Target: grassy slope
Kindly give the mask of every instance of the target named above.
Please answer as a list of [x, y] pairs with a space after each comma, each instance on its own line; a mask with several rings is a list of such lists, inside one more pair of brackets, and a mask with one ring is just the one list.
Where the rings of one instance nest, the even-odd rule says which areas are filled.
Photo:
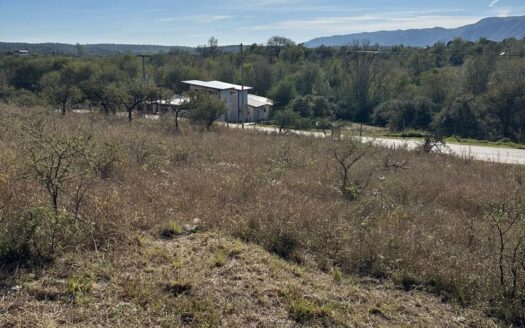
[[47, 327], [66, 326], [84, 327], [107, 326], [135, 327], [154, 326], [172, 327], [184, 325], [242, 327], [291, 327], [298, 323], [305, 326], [356, 327], [491, 327], [496, 325], [475, 311], [462, 309], [441, 302], [436, 298], [417, 291], [405, 292], [383, 284], [325, 273], [286, 262], [259, 247], [213, 233], [208, 232], [182, 236], [173, 240], [138, 237], [135, 244], [123, 246], [120, 253], [104, 253], [71, 254], [61, 259], [52, 267], [36, 275], [21, 275], [17, 283], [20, 289], [8, 291], [0, 303], [0, 327], [25, 326]]
[[[524, 167], [472, 161], [446, 156], [362, 146], [368, 153], [351, 171], [352, 183], [370, 182], [353, 202], [344, 199], [338, 187], [340, 177], [334, 155], [354, 145], [322, 139], [240, 132], [219, 127], [202, 134], [185, 125], [179, 134], [173, 133], [173, 122], [168, 120], [151, 121], [138, 119], [131, 124], [120, 118], [95, 115], [87, 125], [93, 129], [95, 151], [90, 156], [105, 164], [105, 156], [118, 158], [112, 165], [103, 165], [92, 178], [78, 214], [82, 219], [61, 235], [56, 264], [34, 279], [27, 275], [5, 283], [0, 275], [0, 294], [13, 291], [12, 284], [23, 286], [17, 294], [3, 298], [0, 304], [0, 319], [18, 326], [31, 326], [33, 321], [48, 317], [51, 324], [136, 326], [157, 325], [173, 326], [188, 311], [197, 322], [212, 323], [222, 316], [227, 318], [240, 311], [253, 312], [254, 322], [264, 313], [273, 317], [265, 302], [251, 309], [235, 300], [242, 297], [248, 302], [258, 302], [262, 287], [251, 285], [256, 281], [234, 272], [238, 280], [249, 285], [248, 291], [230, 289], [230, 283], [217, 282], [222, 294], [209, 288], [210, 279], [230, 263], [230, 251], [200, 250], [199, 243], [186, 247], [193, 252], [205, 252], [191, 261], [178, 261], [192, 255], [185, 252], [173, 253], [172, 244], [159, 241], [159, 231], [174, 221], [184, 225], [199, 217], [204, 227], [255, 243], [292, 261], [298, 260], [327, 272], [338, 266], [346, 274], [390, 279], [398, 285], [432, 291], [453, 304], [461, 304], [518, 324], [523, 316], [522, 296], [523, 274], [518, 279], [519, 293], [515, 299], [507, 299], [498, 281], [497, 245], [489, 214], [503, 206], [512, 214], [523, 214]], [[26, 150], [30, 141], [22, 123], [46, 119], [50, 126], [59, 126], [69, 139], [84, 121], [77, 116], [39, 116], [0, 110], [0, 207], [2, 218], [11, 228], [0, 225], [0, 238], [23, 233], [18, 223], [36, 207], [48, 207], [49, 200], [42, 186], [33, 178], [20, 179], [28, 174]], [[275, 276], [259, 275], [264, 281], [284, 287], [272, 307], [288, 308], [287, 295], [299, 309], [306, 308], [306, 314], [326, 316], [335, 306], [301, 301], [301, 295], [332, 295], [330, 299], [348, 303], [348, 285], [319, 285], [310, 291], [297, 292], [288, 288], [291, 276], [295, 285], [307, 285], [292, 275], [299, 267], [286, 264], [287, 271]], [[361, 322], [369, 315], [385, 325], [407, 323], [424, 319], [396, 319], [395, 310], [382, 308], [370, 295], [371, 302], [362, 308], [353, 303], [351, 309], [324, 321], [342, 323], [345, 315]], [[176, 287], [181, 289], [189, 278], [195, 295], [176, 299], [163, 291], [172, 280], [181, 280]], [[60, 206], [73, 213], [74, 184], [63, 195]], [[385, 295], [400, 293], [400, 300], [387, 303], [408, 306], [415, 296], [387, 289]], [[508, 241], [506, 250], [512, 250], [525, 229], [521, 222]], [[332, 276], [319, 274], [316, 268], [310, 281], [333, 281]], [[505, 254], [505, 280], [509, 281], [510, 256]], [[235, 307], [229, 310], [220, 295], [226, 295]], [[134, 238], [139, 235], [150, 236], [150, 242]], [[287, 310], [278, 315], [284, 320], [291, 315]], [[97, 247], [105, 252], [97, 255], [89, 251]], [[249, 255], [255, 261], [268, 265], [259, 257]], [[213, 269], [212, 264], [224, 262], [224, 266]], [[228, 271], [222, 279], [233, 279]], [[515, 197], [520, 203], [510, 203]]]

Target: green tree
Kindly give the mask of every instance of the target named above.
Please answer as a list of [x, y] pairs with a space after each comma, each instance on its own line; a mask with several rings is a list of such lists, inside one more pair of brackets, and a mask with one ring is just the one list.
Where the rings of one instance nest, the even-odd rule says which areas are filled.
[[522, 140], [523, 122], [523, 117], [525, 117], [525, 83], [522, 81], [508, 81], [492, 87], [485, 96], [485, 100], [488, 107], [489, 113], [497, 119], [501, 130], [502, 137], [517, 141]]
[[457, 136], [471, 138], [483, 137], [483, 129], [481, 129], [481, 122], [479, 116], [478, 105], [475, 97], [471, 95], [464, 95], [455, 99], [453, 103], [437, 116], [434, 123], [434, 128], [438, 131], [440, 135]]
[[113, 84], [105, 90], [105, 95], [106, 99], [109, 96], [114, 98], [121, 105], [125, 108], [128, 113], [128, 120], [131, 122], [133, 119], [132, 114], [133, 110], [137, 108], [137, 106], [145, 102], [146, 100], [155, 98], [155, 90], [154, 88], [144, 84], [142, 81], [136, 80], [128, 81], [126, 83], [119, 83]]
[[43, 90], [50, 103], [61, 107], [62, 114], [65, 115], [67, 110], [67, 107], [77, 101], [81, 98], [81, 93], [80, 89], [69, 80], [63, 76], [60, 72], [51, 72], [45, 75], [42, 79]]
[[299, 114], [301, 117], [305, 117], [306, 118], [312, 116], [313, 111], [312, 110], [312, 105], [308, 97], [301, 96], [297, 96], [294, 100], [290, 102], [286, 109], [294, 112]]
[[301, 116], [297, 113], [290, 110], [284, 110], [276, 113], [274, 119], [275, 123], [279, 129], [279, 134], [288, 134], [289, 130], [298, 126], [301, 120]]
[[492, 69], [492, 64], [490, 58], [486, 56], [474, 56], [473, 58], [469, 58], [466, 62], [463, 69], [463, 79], [464, 85], [467, 91], [474, 95], [479, 95], [483, 93], [487, 90], [489, 80]]
[[210, 129], [214, 122], [227, 112], [227, 107], [225, 103], [218, 98], [207, 94], [202, 92], [195, 92], [191, 97], [191, 101], [189, 105], [188, 116], [189, 119], [192, 124], [197, 125], [203, 126], [206, 130]]
[[269, 92], [269, 96], [274, 102], [274, 109], [278, 110], [283, 109], [296, 97], [297, 93], [294, 84], [289, 80], [282, 80]]

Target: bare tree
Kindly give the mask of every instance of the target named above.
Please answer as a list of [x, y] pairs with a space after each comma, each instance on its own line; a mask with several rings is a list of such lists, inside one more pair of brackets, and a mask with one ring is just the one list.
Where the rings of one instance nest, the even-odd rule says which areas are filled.
[[494, 234], [490, 239], [492, 242], [496, 251], [488, 256], [496, 257], [499, 282], [501, 290], [505, 296], [514, 299], [517, 295], [519, 289], [520, 277], [525, 271], [525, 206], [518, 187], [516, 192], [509, 201], [499, 204], [494, 204], [486, 211], [489, 224]]
[[68, 135], [60, 130], [53, 124], [50, 129], [45, 125], [39, 129], [30, 129], [28, 132], [28, 140], [27, 153], [29, 157], [28, 162], [32, 175], [47, 191], [50, 199], [51, 208], [58, 213], [60, 196], [67, 186], [74, 181], [80, 180], [83, 186], [83, 177], [91, 173], [91, 168], [88, 161], [87, 154], [92, 144], [92, 135], [80, 128], [72, 135]]
[[353, 170], [356, 164], [366, 155], [367, 151], [362, 144], [352, 140], [347, 140], [343, 148], [336, 148], [333, 152], [333, 156], [336, 161], [339, 174], [339, 188], [344, 198], [350, 201], [357, 199], [362, 191], [368, 186], [369, 178], [364, 181], [360, 181], [357, 177], [353, 176]]

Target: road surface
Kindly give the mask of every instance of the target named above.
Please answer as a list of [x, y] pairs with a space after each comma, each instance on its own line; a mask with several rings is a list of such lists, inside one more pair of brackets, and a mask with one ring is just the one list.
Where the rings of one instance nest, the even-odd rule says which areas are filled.
[[[442, 151], [454, 156], [467, 157], [478, 160], [501, 163], [525, 165], [525, 150], [500, 147], [483, 146], [448, 143], [446, 149], [442, 149]], [[400, 148], [405, 147], [411, 151], [420, 145], [421, 141], [408, 139], [383, 138], [362, 137], [364, 141], [391, 148]], [[291, 130], [291, 134], [323, 138], [330, 135], [330, 133], [325, 134], [321, 132], [313, 131]], [[245, 129], [255, 129], [259, 131], [272, 132], [278, 132], [278, 128], [249, 124], [245, 124]], [[228, 124], [232, 128], [241, 128], [241, 124]]]

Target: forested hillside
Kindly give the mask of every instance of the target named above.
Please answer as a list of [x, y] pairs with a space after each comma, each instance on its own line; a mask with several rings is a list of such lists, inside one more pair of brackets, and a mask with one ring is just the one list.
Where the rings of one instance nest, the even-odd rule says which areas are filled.
[[[356, 45], [337, 48], [322, 47], [310, 49], [284, 38], [274, 37], [264, 46], [252, 45], [245, 49], [245, 84], [253, 87], [256, 94], [267, 96], [275, 101], [272, 118], [289, 117], [297, 127], [309, 128], [319, 121], [347, 120], [389, 127], [397, 131], [409, 129], [428, 130], [441, 135], [494, 140], [506, 139], [518, 142], [524, 142], [525, 118], [525, 41], [512, 39], [497, 43], [484, 39], [474, 42], [457, 39], [446, 44], [440, 43], [424, 49], [418, 48], [396, 47], [382, 48], [369, 45]], [[93, 104], [109, 112], [123, 108], [126, 99], [183, 93], [186, 89], [181, 81], [189, 79], [216, 80], [241, 84], [240, 53], [225, 53], [213, 45], [195, 53], [176, 51], [154, 55], [145, 61], [149, 86], [143, 86], [141, 61], [135, 55], [127, 54], [106, 57], [37, 55], [21, 57], [10, 55], [0, 57], [0, 100], [21, 105], [51, 104], [65, 108], [78, 103]]]

